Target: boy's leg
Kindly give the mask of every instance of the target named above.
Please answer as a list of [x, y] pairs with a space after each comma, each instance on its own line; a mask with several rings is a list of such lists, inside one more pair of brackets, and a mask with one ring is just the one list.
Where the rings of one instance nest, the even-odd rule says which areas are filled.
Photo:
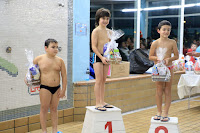
[[100, 99], [101, 101], [101, 90], [103, 79], [103, 63], [97, 62], [98, 63], [94, 63], [93, 65], [95, 73], [95, 80], [96, 80], [95, 84], [94, 89], [96, 100], [96, 107], [102, 107], [103, 105], [102, 106]]
[[174, 76], [173, 73], [173, 68], [171, 71], [171, 77], [170, 82], [166, 82], [165, 85], [165, 91], [164, 89], [165, 93], [165, 109], [164, 110], [163, 117], [167, 117], [168, 116], [168, 112], [171, 104], [171, 88], [173, 77]]
[[50, 104], [51, 99], [52, 95], [48, 90], [44, 89], [40, 89], [40, 94], [39, 92], [40, 97], [40, 101], [41, 105], [40, 110], [40, 121], [42, 129], [42, 131], [43, 133], [47, 133], [46, 124], [47, 115]]
[[156, 92], [156, 97], [157, 111], [157, 116], [154, 117], [154, 119], [160, 119], [156, 117], [161, 116], [162, 112], [162, 102], [163, 88], [164, 83], [162, 82], [156, 82], [156, 89], [157, 87]]
[[104, 99], [105, 93], [105, 84], [108, 72], [109, 66], [110, 65], [103, 65], [103, 81], [101, 87], [102, 85], [101, 90], [101, 96], [100, 100], [101, 104], [105, 105]]
[[52, 97], [50, 105], [51, 120], [52, 122], [52, 133], [57, 133], [58, 118], [58, 114], [57, 110], [59, 102], [58, 93], [60, 90], [59, 88], [52, 96]]

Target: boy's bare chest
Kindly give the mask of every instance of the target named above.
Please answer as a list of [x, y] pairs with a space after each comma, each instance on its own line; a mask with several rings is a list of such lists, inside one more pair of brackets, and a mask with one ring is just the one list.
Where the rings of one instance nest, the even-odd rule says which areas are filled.
[[45, 72], [60, 71], [61, 69], [61, 65], [58, 63], [60, 62], [56, 62], [47, 60], [41, 60], [39, 63], [40, 70], [41, 72]]
[[[164, 43], [157, 45], [157, 48], [156, 49], [160, 48], [158, 47], [165, 48], [166, 48], [166, 52], [165, 55], [167, 56], [171, 56], [172, 51], [173, 53], [173, 48], [172, 44], [169, 43], [165, 44]], [[156, 52], [156, 51], [155, 50], [155, 52]]]
[[98, 39], [98, 45], [103, 45], [107, 43], [108, 41], [109, 43], [109, 39], [107, 33], [108, 32], [103, 32], [99, 34]]

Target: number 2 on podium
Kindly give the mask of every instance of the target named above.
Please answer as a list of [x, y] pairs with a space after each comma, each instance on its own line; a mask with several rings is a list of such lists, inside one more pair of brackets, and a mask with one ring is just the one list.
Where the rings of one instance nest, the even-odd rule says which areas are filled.
[[107, 133], [112, 133], [112, 122], [110, 121], [108, 121], [105, 126], [105, 131], [108, 126], [108, 130], [109, 132]]
[[168, 129], [167, 128], [163, 126], [160, 126], [155, 129], [155, 133], [159, 133], [160, 130], [164, 130], [165, 133], [168, 133]]

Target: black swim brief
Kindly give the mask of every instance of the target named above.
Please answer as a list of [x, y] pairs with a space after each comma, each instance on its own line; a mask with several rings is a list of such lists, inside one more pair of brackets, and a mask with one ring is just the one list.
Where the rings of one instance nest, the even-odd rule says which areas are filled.
[[40, 87], [40, 89], [46, 89], [49, 90], [53, 95], [60, 87], [60, 85], [59, 85], [55, 87], [51, 87], [44, 85], [41, 84]]
[[[93, 63], [100, 62], [102, 62], [100, 58], [94, 53], [93, 56]], [[102, 53], [101, 55], [103, 56]]]

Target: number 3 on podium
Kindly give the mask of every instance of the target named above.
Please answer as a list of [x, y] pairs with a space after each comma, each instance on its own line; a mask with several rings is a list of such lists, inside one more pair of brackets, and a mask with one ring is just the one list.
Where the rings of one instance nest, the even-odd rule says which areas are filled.
[[110, 121], [108, 121], [105, 126], [105, 131], [108, 126], [108, 130], [109, 132], [107, 133], [112, 133], [112, 122]]

